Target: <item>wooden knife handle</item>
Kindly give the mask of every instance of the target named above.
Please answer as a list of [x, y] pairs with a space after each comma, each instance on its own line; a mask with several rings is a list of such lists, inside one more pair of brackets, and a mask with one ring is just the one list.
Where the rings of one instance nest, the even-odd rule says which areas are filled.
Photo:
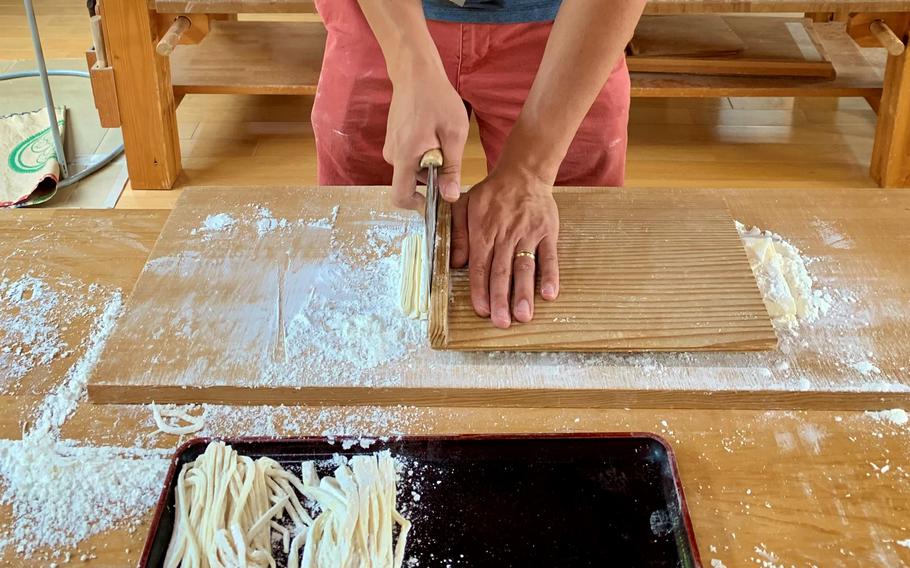
[[437, 148], [428, 151], [424, 153], [420, 161], [420, 168], [423, 169], [430, 166], [441, 167], [443, 166], [443, 155], [441, 149]]

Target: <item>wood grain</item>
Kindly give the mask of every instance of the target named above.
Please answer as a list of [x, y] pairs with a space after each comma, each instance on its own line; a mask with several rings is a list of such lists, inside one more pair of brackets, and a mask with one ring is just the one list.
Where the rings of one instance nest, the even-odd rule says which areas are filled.
[[[755, 97], [784, 96], [876, 96], [881, 93], [882, 81], [880, 72], [870, 64], [852, 41], [843, 31], [843, 23], [813, 24], [819, 47], [834, 66], [837, 78], [831, 79], [820, 78], [708, 76], [654, 73], [633, 73], [632, 78], [632, 97], [673, 97], [677, 96], [700, 97], [732, 96]], [[748, 52], [741, 52], [740, 57], [746, 57]]]
[[[785, 349], [754, 353], [546, 354], [433, 351], [426, 345], [413, 344], [401, 359], [358, 373], [339, 374], [305, 363], [279, 380], [260, 380], [262, 369], [277, 360], [275, 315], [277, 302], [276, 267], [287, 266], [289, 250], [293, 251], [291, 271], [302, 287], [332, 252], [379, 259], [372, 232], [420, 222], [389, 209], [383, 188], [189, 188], [184, 191], [139, 281], [88, 389], [94, 402], [169, 402], [210, 401], [235, 404], [279, 404], [426, 405], [652, 407], [656, 405], [707, 408], [883, 408], [910, 404], [910, 378], [902, 369], [910, 358], [910, 271], [903, 254], [910, 244], [906, 228], [910, 211], [910, 190], [740, 190], [654, 189], [630, 190], [638, 199], [669, 204], [719, 197], [736, 220], [778, 232], [816, 261], [810, 267], [820, 290], [827, 290], [836, 300], [833, 315], [799, 329], [798, 340], [790, 338]], [[325, 217], [341, 206], [333, 232], [304, 230], [263, 242], [239, 232], [237, 238], [202, 241], [190, 233], [209, 215], [219, 213], [246, 214], [256, 205], [270, 208], [277, 217]], [[879, 371], [867, 376], [851, 365], [869, 359]], [[306, 316], [317, 321], [330, 315], [329, 309], [315, 307]], [[380, 254], [397, 254], [393, 247]], [[296, 295], [308, 297], [306, 287]]]
[[[560, 296], [555, 302], [536, 301], [534, 321], [526, 324], [514, 323], [509, 330], [496, 329], [473, 312], [467, 269], [446, 271], [446, 264], [436, 264], [434, 275], [448, 272], [451, 280], [444, 334], [431, 332], [433, 348], [476, 351], [747, 351], [773, 349], [777, 340], [736, 229], [721, 200], [692, 194], [672, 201], [652, 200], [633, 190], [566, 190], [555, 193], [562, 226], [559, 242]], [[441, 227], [440, 240], [448, 240], [448, 227]], [[433, 290], [437, 297], [446, 290], [442, 285]], [[431, 331], [442, 326], [431, 322]]]
[[168, 58], [156, 54], [153, 39], [157, 33], [157, 26], [146, 6], [146, 0], [120, 0], [104, 4], [103, 25], [109, 66], [113, 68], [123, 136], [127, 155], [127, 165], [132, 186], [139, 189], [170, 189], [182, 168], [176, 118], [176, 104], [172, 88]]
[[182, 45], [177, 47], [171, 56], [174, 89], [179, 93], [257, 94], [314, 94], [320, 73], [325, 43], [326, 33], [321, 23], [286, 22], [253, 22], [213, 21], [208, 35], [197, 45]]
[[906, 50], [899, 56], [889, 55], [886, 70], [886, 78], [880, 105], [878, 111], [879, 119], [877, 123], [871, 166], [871, 176], [883, 187], [905, 187], [910, 185], [910, 51]]
[[904, 36], [910, 28], [910, 12], [894, 12], [890, 13], [869, 13], [851, 14], [847, 22], [846, 30], [849, 36], [861, 47], [886, 47], [873, 31], [872, 24], [879, 21], [887, 25], [899, 38]]
[[[84, 340], [88, 337], [93, 320], [110, 298], [112, 290], [120, 289], [125, 297], [132, 288], [167, 217], [167, 211], [19, 210], [2, 210], [0, 214], [0, 279], [15, 281], [26, 275], [39, 279], [56, 301], [48, 300], [45, 316], [49, 325], [59, 326], [59, 338], [69, 346], [69, 353], [54, 359], [50, 363], [35, 365], [14, 383], [9, 382], [8, 369], [0, 369], [0, 437], [18, 439], [39, 397], [47, 395], [65, 374], [85, 352]], [[15, 321], [19, 308], [15, 302], [2, 302], [0, 311], [3, 321]], [[6, 329], [0, 329], [0, 350], [31, 349], [31, 345], [20, 346], [13, 343]], [[90, 291], [89, 286], [98, 286], [98, 290]]]
[[[905, 474], [910, 457], [907, 429], [854, 411], [790, 412], [759, 410], [661, 410], [652, 405], [643, 409], [608, 410], [585, 408], [373, 408], [287, 406], [269, 413], [226, 407], [211, 407], [207, 431], [221, 437], [252, 435], [309, 436], [351, 434], [355, 436], [442, 435], [446, 434], [652, 431], [668, 440], [676, 455], [695, 530], [705, 565], [716, 559], [728, 568], [751, 568], [772, 553], [778, 565], [901, 566], [910, 563], [910, 550], [895, 543], [908, 537], [904, 521], [910, 513], [910, 482]], [[88, 282], [102, 280], [129, 290], [165, 217], [162, 212], [124, 212], [111, 217], [108, 211], [62, 212], [23, 210], [0, 213], [0, 243], [6, 251], [20, 249], [29, 253], [5, 260], [27, 270], [31, 258], [45, 259]], [[859, 250], [873, 244], [879, 252], [837, 269], [856, 274], [857, 267], [899, 269], [904, 238], [892, 244], [881, 240], [896, 229], [894, 208], [907, 208], [908, 201], [893, 201], [899, 192], [833, 190], [803, 193], [803, 199], [832, 195], [820, 217], [830, 222], [843, 221], [869, 227], [868, 233], [852, 233]], [[63, 427], [62, 438], [77, 444], [175, 449], [183, 439], [155, 432], [147, 407], [82, 404]], [[25, 559], [12, 545], [0, 550], [0, 563], [23, 568], [45, 567], [69, 552], [75, 560], [83, 553], [94, 556], [89, 566], [135, 566], [152, 519], [149, 513], [138, 525], [103, 531], [74, 547], [48, 547]], [[22, 430], [17, 418], [26, 416], [42, 397], [20, 394], [0, 397], [0, 432], [4, 438], [17, 438]], [[779, 216], [778, 205], [763, 213], [754, 209], [750, 215], [757, 222]], [[9, 527], [13, 517], [11, 507], [0, 507], [0, 526]], [[792, 204], [784, 191], [771, 191], [770, 202], [784, 198], [783, 209]], [[30, 379], [23, 383], [23, 393], [45, 391]], [[59, 383], [66, 369], [54, 370], [50, 383]], [[799, 240], [811, 241], [812, 228], [807, 225]], [[878, 281], [875, 290], [882, 295], [889, 290]], [[894, 297], [906, 300], [899, 289], [891, 288]], [[816, 242], [808, 247], [813, 254], [821, 254]], [[886, 272], [884, 280], [897, 284]]]
[[630, 46], [632, 55], [657, 57], [664, 56], [687, 57], [702, 57], [734, 54], [745, 49], [746, 45], [721, 16], [713, 14], [681, 16], [643, 16], [636, 27]]
[[[741, 41], [742, 48], [731, 53], [708, 56], [679, 55], [670, 57], [647, 54], [637, 54], [626, 59], [630, 72], [663, 73], [730, 76], [810, 77], [832, 79], [837, 76], [834, 66], [825, 55], [822, 41], [817, 38], [812, 24], [808, 19], [773, 16], [714, 16], [723, 26], [720, 31], [722, 38], [727, 30]], [[691, 30], [686, 20], [705, 16], [660, 16], [651, 18], [676, 20], [674, 25], [666, 25], [652, 37], [652, 44], [659, 44], [661, 40], [668, 46], [684, 46], [693, 40], [691, 36], [712, 38], [712, 32], [706, 23], [693, 22]], [[674, 30], [685, 30], [680, 37], [674, 37]]]
[[[174, 89], [177, 95], [191, 93], [310, 95], [315, 93], [322, 64], [326, 32], [320, 22], [241, 22], [212, 22], [211, 32], [200, 44], [178, 46], [171, 57]], [[841, 23], [815, 25], [821, 47], [829, 57], [837, 75], [833, 80], [816, 77], [789, 78], [781, 77], [705, 76], [667, 73], [632, 73], [632, 95], [636, 97], [704, 96], [877, 96], [881, 93], [882, 77], [866, 60], [844, 32]], [[764, 53], [768, 57], [792, 56], [795, 48], [792, 38], [781, 48], [776, 46], [778, 42], [762, 43], [751, 53]], [[736, 25], [753, 29], [762, 27], [746, 22]], [[778, 36], [780, 31], [778, 26], [771, 27]]]
[[634, 56], [627, 59], [630, 72], [653, 73], [672, 73], [688, 75], [735, 76], [756, 77], [809, 77], [833, 79], [836, 75], [836, 71], [830, 62], [782, 61], [731, 58], [732, 59], [707, 59], [697, 58]]

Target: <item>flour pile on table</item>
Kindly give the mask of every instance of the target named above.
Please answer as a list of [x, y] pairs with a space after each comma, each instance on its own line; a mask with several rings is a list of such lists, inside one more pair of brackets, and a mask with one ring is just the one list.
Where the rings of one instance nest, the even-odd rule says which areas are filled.
[[237, 221], [230, 214], [224, 213], [208, 215], [200, 227], [191, 231], [192, 235], [202, 234], [202, 241], [210, 240], [215, 237], [217, 233], [224, 231], [235, 225]]
[[[155, 503], [168, 462], [168, 452], [130, 448], [84, 446], [60, 439], [60, 428], [84, 397], [89, 373], [96, 364], [122, 305], [120, 292], [94, 285], [87, 287], [91, 294], [106, 298], [102, 304], [87, 305], [83, 289], [74, 282], [62, 292], [41, 278], [30, 276], [24, 279], [26, 286], [7, 286], [5, 291], [30, 289], [31, 293], [8, 294], [6, 299], [17, 302], [12, 309], [49, 337], [55, 337], [69, 320], [49, 317], [62, 309], [68, 314], [93, 315], [92, 332], [82, 345], [72, 347], [83, 352], [66, 374], [62, 383], [52, 390], [42, 402], [32, 423], [21, 440], [0, 440], [0, 503], [12, 505], [12, 525], [0, 527], [0, 549], [13, 546], [19, 556], [30, 557], [40, 548], [49, 546], [55, 549], [46, 559], [65, 560], [70, 556], [60, 547], [75, 546], [88, 537], [128, 522], [136, 522]], [[35, 362], [32, 353], [14, 349], [7, 352], [12, 369], [24, 369], [27, 373]], [[7, 335], [3, 339], [3, 346], [13, 345], [24, 337]], [[30, 305], [35, 298], [49, 300], [51, 309]], [[5, 304], [3, 314], [12, 307]]]
[[805, 259], [798, 249], [778, 235], [769, 231], [762, 231], [755, 227], [748, 229], [737, 221], [737, 226], [744, 244], [750, 264], [764, 298], [767, 310], [775, 322], [792, 329], [803, 323], [812, 323], [829, 310], [833, 300], [829, 294], [817, 289], [813, 289], [814, 282], [807, 268]]

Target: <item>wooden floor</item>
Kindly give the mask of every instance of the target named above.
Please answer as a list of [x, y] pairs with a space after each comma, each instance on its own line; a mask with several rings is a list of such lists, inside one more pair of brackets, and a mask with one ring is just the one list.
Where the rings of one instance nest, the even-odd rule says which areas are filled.
[[[627, 186], [730, 187], [875, 187], [868, 172], [876, 116], [863, 99], [635, 99], [632, 104]], [[314, 140], [309, 122], [311, 97], [188, 95], [179, 108], [178, 116], [185, 172], [177, 182], [177, 191], [131, 191], [128, 187], [117, 206], [129, 208], [171, 208], [181, 188], [190, 185], [314, 184], [316, 180]], [[84, 5], [82, 1], [34, 0], [48, 58], [79, 57], [90, 43]], [[21, 0], [0, 0], [0, 72], [8, 65], [5, 61], [33, 57]], [[481, 180], [485, 172], [485, 160], [475, 131], [466, 150], [464, 181], [470, 184]], [[37, 92], [35, 106], [41, 105]]]

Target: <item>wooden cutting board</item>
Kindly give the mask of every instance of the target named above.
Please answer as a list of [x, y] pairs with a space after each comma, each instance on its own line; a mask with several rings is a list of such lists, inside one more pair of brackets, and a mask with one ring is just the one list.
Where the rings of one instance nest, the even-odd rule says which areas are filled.
[[659, 57], [663, 56], [686, 57], [704, 57], [735, 54], [744, 50], [746, 45], [719, 14], [692, 14], [669, 16], [643, 16], [637, 26], [630, 44], [631, 53], [636, 56]]
[[445, 206], [440, 214], [429, 331], [434, 349], [494, 351], [750, 351], [772, 349], [778, 342], [734, 223], [720, 199], [702, 196], [685, 196], [669, 201], [618, 189], [573, 189], [556, 192], [562, 228], [559, 243], [561, 291], [558, 299], [550, 303], [537, 298], [534, 321], [500, 330], [475, 314], [471, 303], [467, 269], [449, 270], [449, 210]]
[[[861, 409], [906, 407], [910, 397], [906, 363], [910, 358], [910, 306], [907, 223], [910, 191], [691, 189], [650, 188], [622, 190], [630, 199], [661, 204], [668, 210], [684, 203], [724, 203], [736, 220], [780, 233], [810, 258], [814, 287], [833, 301], [830, 314], [793, 332], [783, 332], [779, 349], [746, 352], [624, 353], [540, 353], [444, 351], [430, 349], [425, 322], [409, 321], [398, 313], [395, 277], [403, 235], [422, 231], [421, 215], [391, 209], [385, 188], [203, 187], [184, 189], [89, 379], [88, 396], [93, 403], [172, 403], [439, 406], [654, 408]], [[199, 230], [222, 214], [234, 216], [238, 223], [217, 233]], [[260, 208], [289, 223], [284, 228], [261, 222]], [[358, 312], [380, 319], [381, 326], [355, 326]], [[339, 338], [328, 338], [326, 329], [345, 331]], [[344, 341], [342, 357], [327, 357]], [[396, 328], [409, 331], [405, 336], [389, 332]], [[391, 276], [374, 283], [372, 274]], [[300, 330], [320, 332], [313, 338]]]
[[[630, 72], [653, 73], [678, 73], [702, 75], [795, 77], [816, 77], [822, 79], [835, 79], [836, 71], [815, 34], [812, 23], [808, 19], [773, 16], [758, 17], [746, 16], [711, 16], [706, 19], [685, 15], [676, 16], [654, 17], [659, 21], [653, 24], [646, 22], [638, 42], [647, 46], [645, 51], [640, 44], [636, 53], [636, 39], [631, 43], [633, 54], [626, 59]], [[723, 39], [731, 33], [741, 41], [743, 48], [724, 53], [707, 53], [708, 47], [717, 36], [721, 44], [725, 43]], [[692, 45], [695, 53], [686, 53], [688, 45]]]

